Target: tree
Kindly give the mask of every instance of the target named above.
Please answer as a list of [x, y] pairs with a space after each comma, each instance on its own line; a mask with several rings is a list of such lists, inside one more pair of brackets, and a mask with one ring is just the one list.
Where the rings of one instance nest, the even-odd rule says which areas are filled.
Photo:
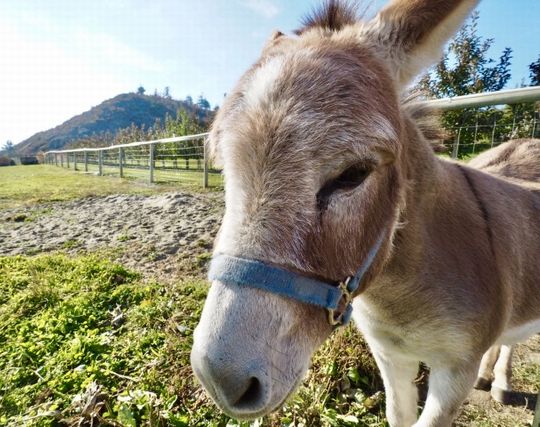
[[13, 155], [14, 151], [14, 145], [11, 140], [9, 140], [4, 144], [3, 149], [6, 153], [9, 156]]
[[[510, 63], [512, 51], [510, 47], [504, 48], [498, 60], [489, 57], [488, 52], [494, 41], [492, 38], [484, 39], [478, 34], [478, 26], [479, 14], [475, 11], [469, 20], [449, 43], [441, 61], [432, 68], [418, 83], [417, 88], [431, 97], [439, 98], [446, 97], [451, 97], [475, 93], [497, 91], [505, 87], [511, 76], [510, 71]], [[501, 111], [492, 107], [483, 109], [466, 109], [459, 111], [447, 111], [442, 116], [442, 124], [449, 134], [448, 144], [452, 144], [458, 139], [461, 146], [460, 155], [465, 155], [475, 150], [478, 141], [486, 142], [486, 148], [490, 146], [493, 138], [503, 138], [494, 132], [502, 131], [500, 126], [493, 130], [494, 123], [500, 124], [500, 120], [503, 115]], [[512, 133], [515, 126], [511, 125]]]
[[200, 109], [205, 110], [205, 111], [210, 109], [211, 107], [209, 102], [202, 94], [198, 97], [197, 104], [197, 105]]
[[510, 78], [510, 64], [512, 49], [507, 46], [503, 51], [497, 63], [494, 59], [488, 57], [488, 51], [492, 45], [494, 40], [490, 38], [485, 40], [477, 34], [478, 28], [479, 13], [475, 12], [450, 43], [440, 62], [420, 80], [418, 87], [432, 96], [436, 98], [457, 96], [476, 93], [502, 90]]
[[137, 90], [137, 94], [142, 95], [146, 92], [145, 88], [143, 86], [139, 86]]
[[170, 89], [167, 85], [164, 89], [163, 97], [169, 99], [171, 99], [170, 90]]
[[184, 101], [189, 107], [193, 106], [193, 99], [189, 94], [185, 99]]
[[529, 64], [530, 75], [529, 73], [530, 79], [530, 85], [532, 86], [536, 86], [540, 85], [540, 54], [538, 58], [535, 62]]

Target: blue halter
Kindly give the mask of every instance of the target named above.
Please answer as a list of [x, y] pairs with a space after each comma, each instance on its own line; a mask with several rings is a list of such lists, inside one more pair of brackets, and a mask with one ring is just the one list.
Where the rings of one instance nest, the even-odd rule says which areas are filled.
[[293, 299], [304, 303], [321, 307], [328, 311], [328, 321], [333, 326], [345, 325], [349, 322], [352, 312], [352, 301], [353, 295], [357, 290], [364, 275], [374, 260], [382, 244], [384, 236], [383, 232], [369, 252], [366, 258], [354, 276], [350, 276], [336, 286], [278, 267], [256, 260], [236, 257], [224, 254], [218, 254], [212, 259], [208, 275], [209, 280], [215, 280], [225, 283], [251, 287], [259, 289]]

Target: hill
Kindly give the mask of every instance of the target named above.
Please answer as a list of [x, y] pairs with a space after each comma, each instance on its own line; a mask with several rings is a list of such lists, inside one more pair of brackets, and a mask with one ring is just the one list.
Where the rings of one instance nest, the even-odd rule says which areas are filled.
[[41, 151], [46, 151], [56, 149], [61, 149], [71, 142], [94, 135], [102, 134], [108, 132], [113, 134], [120, 129], [126, 128], [133, 124], [147, 128], [153, 125], [158, 118], [163, 120], [167, 114], [174, 117], [179, 109], [184, 109], [190, 114], [195, 113], [199, 121], [206, 122], [210, 111], [202, 111], [192, 104], [186, 102], [158, 96], [151, 96], [132, 93], [119, 95], [103, 102], [87, 111], [68, 120], [60, 125], [48, 130], [40, 132], [23, 141], [15, 146], [17, 154], [35, 154]]

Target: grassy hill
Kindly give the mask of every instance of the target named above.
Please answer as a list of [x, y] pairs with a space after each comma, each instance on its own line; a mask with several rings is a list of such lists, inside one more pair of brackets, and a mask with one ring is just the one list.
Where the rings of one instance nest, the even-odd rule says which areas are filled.
[[133, 124], [139, 127], [143, 124], [146, 129], [153, 125], [157, 119], [164, 119], [167, 114], [175, 117], [178, 109], [184, 109], [190, 113], [195, 113], [199, 120], [204, 122], [208, 116], [208, 112], [199, 110], [196, 106], [180, 101], [165, 97], [144, 95], [133, 93], [121, 94], [98, 105], [85, 112], [70, 119], [60, 125], [48, 130], [40, 132], [16, 145], [16, 152], [20, 155], [31, 154], [54, 149], [60, 149], [75, 140], [108, 132], [113, 134], [120, 129], [128, 127]]

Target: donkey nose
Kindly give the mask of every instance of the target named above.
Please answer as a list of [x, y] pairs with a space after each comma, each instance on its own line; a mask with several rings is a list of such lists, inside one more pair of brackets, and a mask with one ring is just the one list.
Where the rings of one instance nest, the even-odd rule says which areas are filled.
[[191, 355], [191, 364], [196, 375], [207, 391], [216, 402], [227, 414], [236, 418], [255, 418], [268, 410], [267, 406], [270, 399], [269, 386], [265, 370], [257, 363], [244, 363], [236, 358], [226, 358], [218, 354], [209, 355], [203, 351], [193, 348]]

